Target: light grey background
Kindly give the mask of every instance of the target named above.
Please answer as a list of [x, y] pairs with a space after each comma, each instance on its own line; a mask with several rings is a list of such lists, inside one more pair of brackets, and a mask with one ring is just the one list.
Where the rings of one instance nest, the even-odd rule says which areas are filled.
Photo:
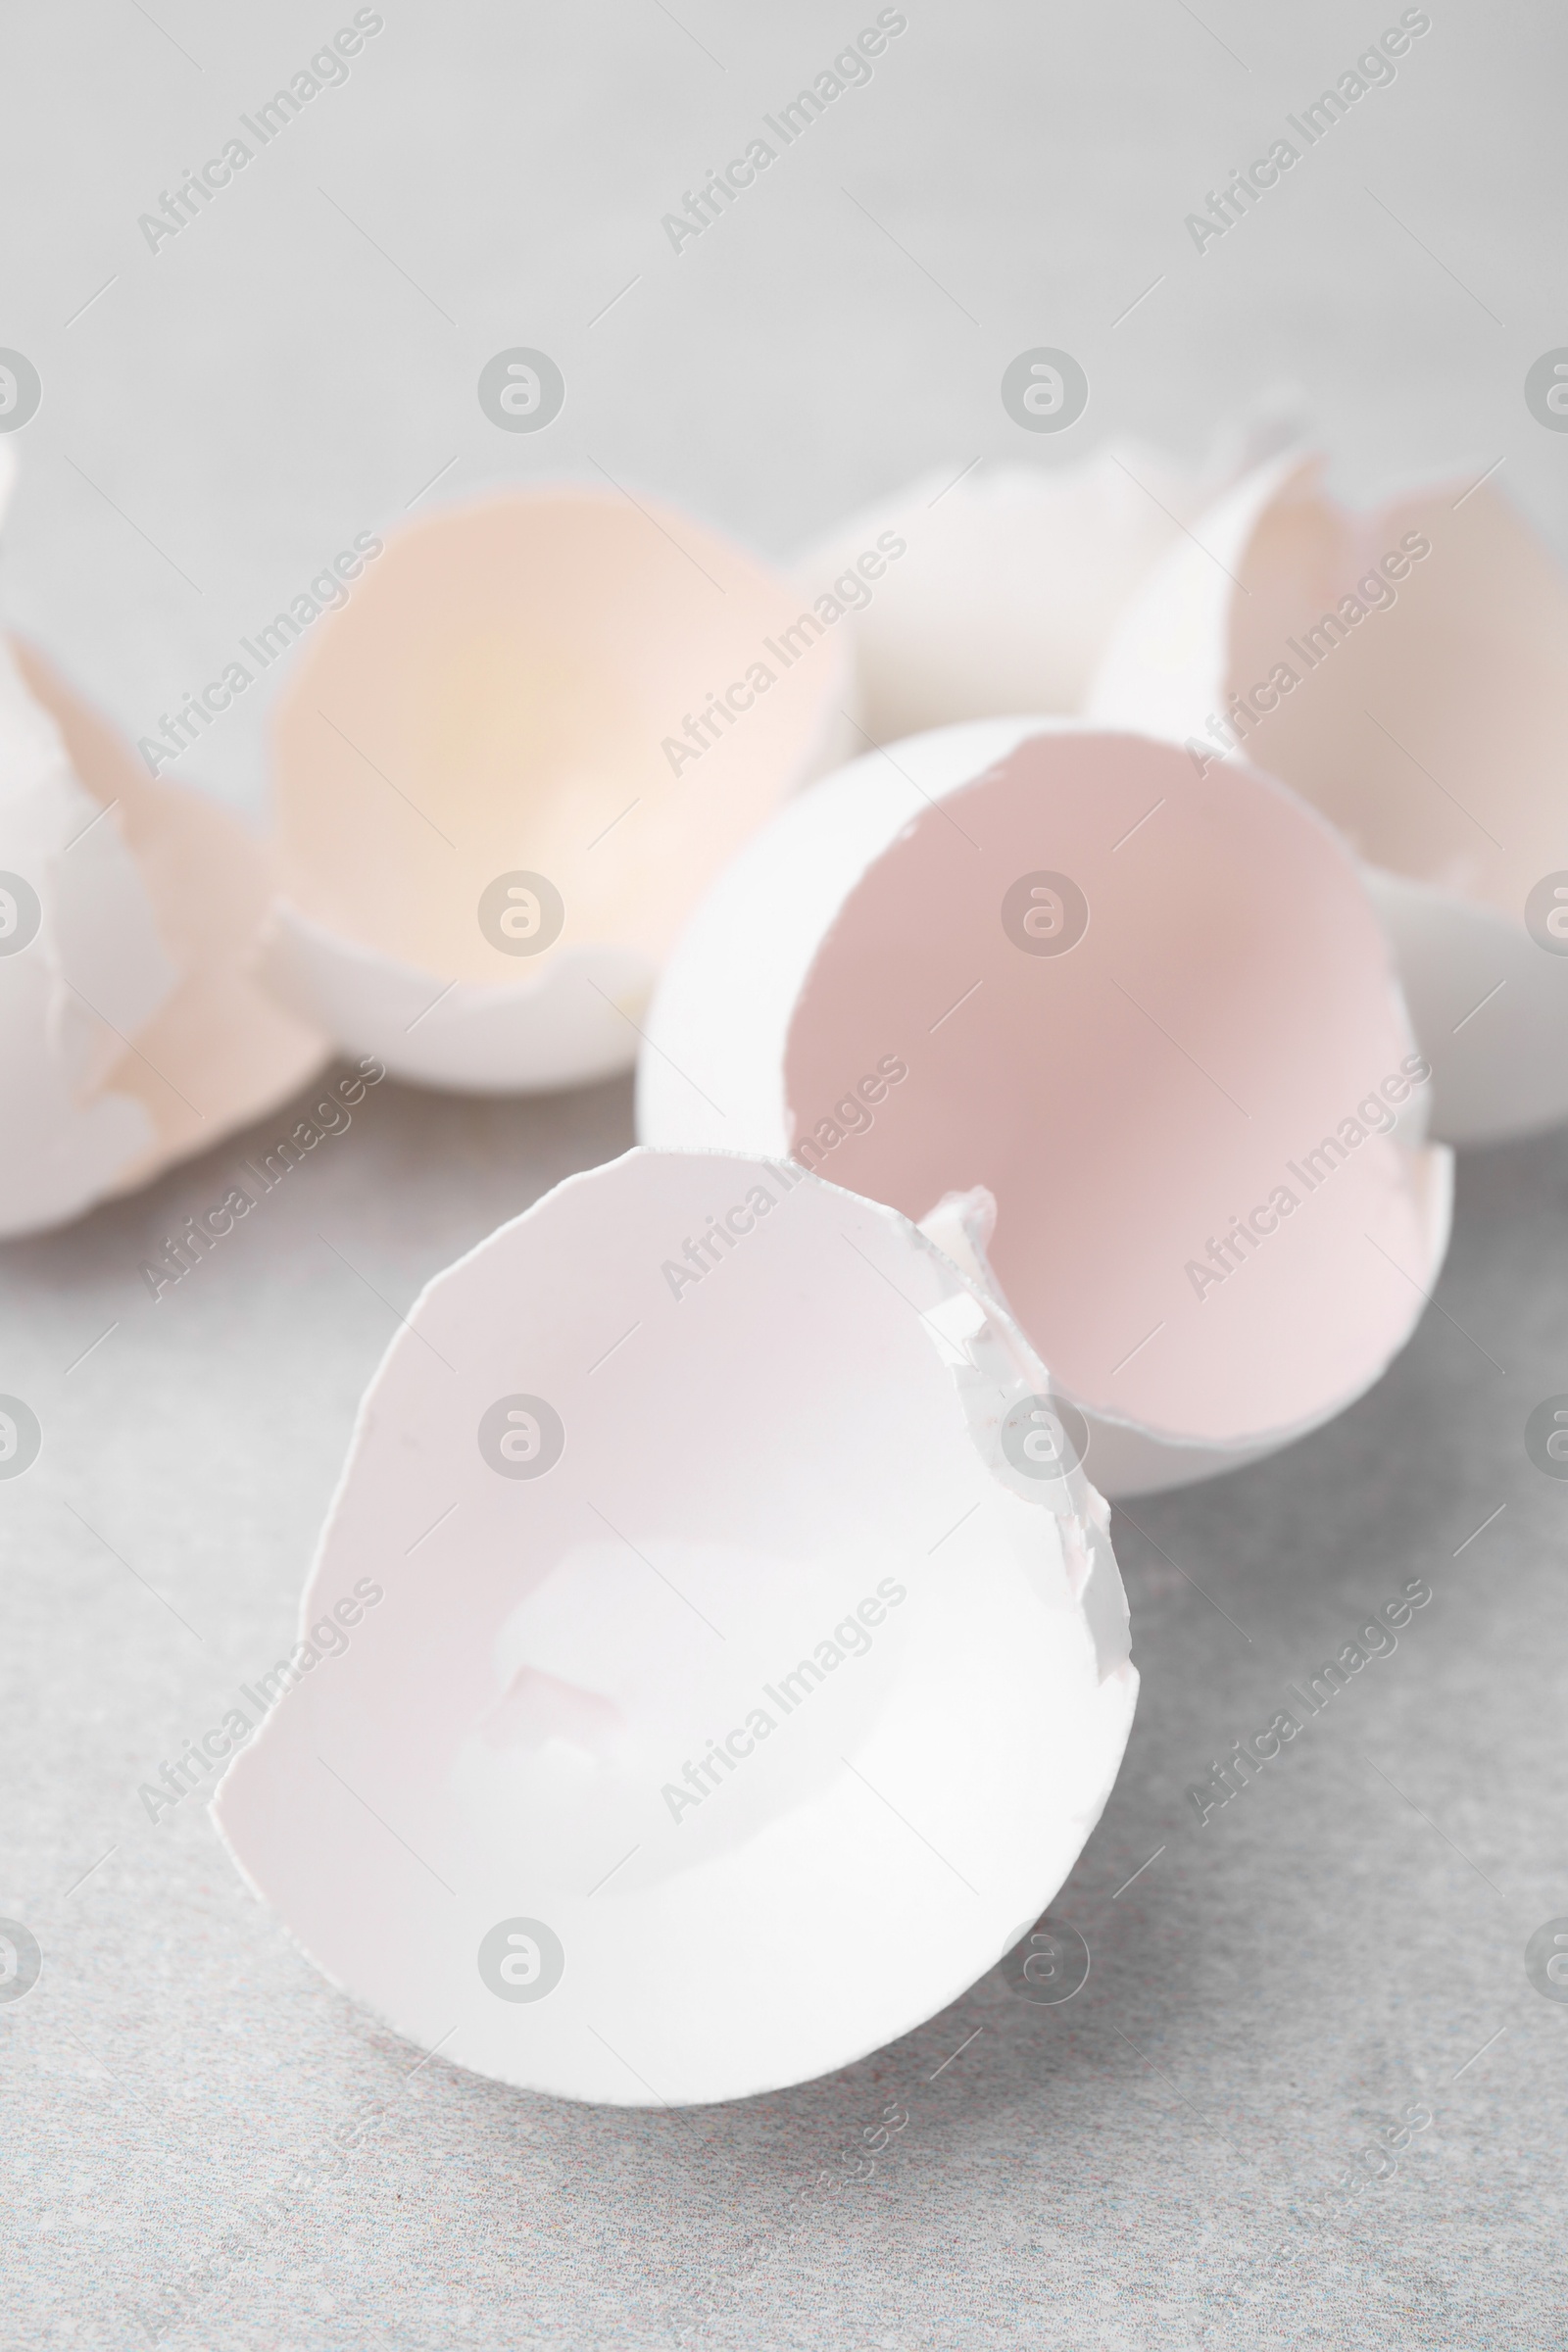
[[[0, 2015], [9, 2345], [143, 2343], [134, 2315], [226, 2246], [171, 2342], [193, 2347], [639, 2346], [1510, 2346], [1563, 2343], [1568, 2013], [1526, 1982], [1525, 1938], [1568, 1907], [1563, 1589], [1568, 1498], [1522, 1451], [1530, 1407], [1568, 1385], [1568, 1140], [1468, 1157], [1438, 1306], [1378, 1393], [1290, 1455], [1119, 1522], [1145, 1691], [1123, 1779], [1058, 1907], [1093, 1947], [1091, 1983], [1067, 2009], [1029, 2010], [995, 1976], [904, 2044], [790, 2095], [680, 2116], [576, 2110], [425, 2064], [323, 1985], [236, 1881], [195, 1795], [153, 1829], [135, 1790], [280, 1650], [359, 1394], [419, 1282], [551, 1183], [631, 1141], [629, 1087], [496, 1106], [385, 1088], [191, 1279], [154, 1308], [135, 1269], [171, 1223], [227, 1189], [225, 1151], [64, 1233], [0, 1255], [0, 1378], [44, 1419], [44, 1457], [0, 1495], [6, 1640], [0, 1910], [27, 1921], [46, 1951], [41, 1984]], [[1527, 365], [1567, 338], [1559, 116], [1568, 26], [1548, 8], [1432, 5], [1432, 31], [1239, 228], [1199, 257], [1182, 218], [1361, 52], [1396, 7], [922, 5], [877, 66], [704, 238], [673, 255], [659, 219], [876, 15], [873, 7], [744, 11], [706, 0], [384, 6], [385, 31], [178, 239], [149, 254], [136, 218], [318, 49], [353, 8], [68, 1], [0, 9], [1, 335], [43, 374], [0, 575], [5, 619], [31, 630], [134, 737], [209, 676], [355, 532], [489, 483], [603, 470], [783, 556], [861, 500], [926, 467], [1012, 455], [1058, 463], [1116, 427], [1197, 456], [1219, 417], [1282, 383], [1304, 389], [1351, 494], [1453, 464], [1490, 466], [1560, 550], [1568, 545], [1568, 445], [1524, 409]], [[1182, 1790], [1411, 1574], [1437, 1598], [1253, 1788], [1200, 1830]], [[996, 391], [1007, 360], [1044, 342], [1083, 360], [1092, 405], [1060, 446], [1017, 432]], [[542, 346], [565, 371], [565, 411], [538, 437], [494, 431], [473, 392], [484, 360], [513, 343]], [[175, 771], [259, 808], [270, 675]], [[898, 2097], [911, 2120], [870, 2180], [805, 2214], [799, 2192]], [[1332, 2196], [1352, 2152], [1407, 2100], [1436, 2113], [1388, 2183]]]

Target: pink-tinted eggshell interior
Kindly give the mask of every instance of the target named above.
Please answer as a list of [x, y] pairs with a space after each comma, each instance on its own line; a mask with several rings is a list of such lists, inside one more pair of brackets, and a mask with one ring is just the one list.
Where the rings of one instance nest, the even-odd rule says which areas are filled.
[[[1000, 1204], [991, 1260], [1011, 1305], [1060, 1383], [1096, 1410], [1192, 1440], [1242, 1441], [1326, 1413], [1370, 1380], [1410, 1329], [1431, 1248], [1409, 1150], [1383, 1131], [1411, 1088], [1399, 1065], [1413, 1051], [1379, 929], [1343, 848], [1315, 816], [1257, 772], [1216, 763], [1200, 778], [1187, 753], [1131, 736], [1050, 733], [1028, 739], [988, 773], [922, 812], [863, 876], [822, 944], [795, 1010], [785, 1055], [792, 1152], [832, 1181], [922, 1217], [946, 1192], [986, 1185]], [[1022, 876], [1064, 873], [1088, 901], [1088, 929], [1065, 953], [1026, 951], [1004, 923], [1004, 900]], [[1229, 1272], [1209, 1252], [1248, 1218]]]

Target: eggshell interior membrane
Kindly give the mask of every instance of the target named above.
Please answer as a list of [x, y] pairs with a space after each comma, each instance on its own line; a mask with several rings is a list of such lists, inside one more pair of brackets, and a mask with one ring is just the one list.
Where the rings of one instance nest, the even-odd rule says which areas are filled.
[[[276, 807], [285, 895], [306, 917], [353, 943], [449, 981], [515, 986], [586, 945], [628, 949], [656, 968], [705, 881], [815, 762], [845, 700], [842, 650], [815, 629], [780, 647], [802, 607], [787, 582], [685, 516], [610, 492], [550, 488], [498, 495], [419, 520], [391, 540], [313, 637], [276, 716]], [[525, 960], [493, 945], [477, 918], [479, 897], [498, 875], [542, 873], [565, 903], [556, 942]]]
[[251, 959], [277, 879], [271, 852], [239, 818], [201, 792], [146, 774], [119, 734], [61, 678], [37, 650], [20, 642], [13, 649], [26, 688], [57, 726], [75, 776], [104, 809], [130, 853], [163, 947], [179, 976], [147, 1019], [128, 1023], [109, 973], [94, 1006], [106, 1024], [124, 1030], [100, 1082], [104, 1093], [139, 1104], [146, 1117], [145, 1141], [104, 1189], [113, 1195], [133, 1188], [172, 1160], [209, 1148], [305, 1086], [326, 1059], [326, 1040], [265, 995], [252, 974]]
[[[1200, 779], [1184, 751], [1147, 739], [1021, 719], [945, 730], [847, 767], [790, 809], [732, 871], [674, 960], [651, 1020], [639, 1131], [663, 1145], [701, 1132], [777, 1133], [773, 1148], [920, 1220], [947, 1195], [984, 1186], [997, 1204], [989, 1260], [1013, 1312], [1064, 1390], [1098, 1422], [1090, 1468], [1104, 1491], [1129, 1493], [1224, 1468], [1327, 1417], [1371, 1384], [1414, 1326], [1446, 1242], [1447, 1155], [1419, 1150], [1420, 1069], [1384, 939], [1348, 853], [1328, 826], [1264, 775], [1218, 762]], [[1035, 883], [1082, 902], [1087, 927], [1063, 953], [1035, 953], [1020, 925]], [[713, 1004], [712, 973], [722, 962], [729, 993]]]
[[1007, 1413], [1045, 1390], [1045, 1372], [1007, 1317], [897, 1213], [771, 1161], [640, 1151], [564, 1184], [427, 1287], [368, 1393], [301, 1611], [301, 1642], [262, 1686], [280, 1700], [223, 1778], [215, 1813], [242, 1870], [324, 1972], [418, 2044], [506, 2082], [624, 2106], [710, 2101], [769, 2089], [845, 2064], [937, 2012], [1006, 1950], [1058, 1887], [1102, 1810], [1127, 1737], [1137, 1686], [1104, 1507], [1079, 1470], [1022, 1475], [1002, 1443]]

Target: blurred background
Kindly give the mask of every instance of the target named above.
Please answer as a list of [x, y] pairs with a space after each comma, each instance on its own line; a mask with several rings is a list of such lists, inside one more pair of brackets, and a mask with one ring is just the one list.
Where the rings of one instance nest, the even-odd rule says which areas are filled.
[[[526, 5], [377, 8], [385, 26], [264, 147], [241, 126], [355, 16], [279, 1], [263, 13], [97, 1], [5, 15], [6, 341], [33, 360], [45, 391], [16, 450], [25, 465], [5, 546], [6, 614], [50, 641], [133, 737], [211, 675], [354, 534], [504, 481], [609, 475], [668, 499], [775, 559], [791, 556], [863, 500], [932, 467], [989, 457], [1066, 464], [1109, 433], [1133, 432], [1196, 460], [1223, 420], [1282, 386], [1300, 392], [1335, 461], [1335, 486], [1356, 498], [1447, 466], [1492, 466], [1550, 539], [1568, 541], [1568, 452], [1525, 409], [1524, 373], [1559, 341], [1561, 199], [1549, 131], [1568, 27], [1545, 7], [1437, 13], [1396, 65], [1231, 230], [1198, 250], [1185, 219], [1287, 129], [1400, 14], [1330, 0], [1310, 16], [1146, 0], [1112, 10], [915, 7], [872, 66], [705, 231], [673, 248], [662, 220], [762, 129], [876, 14], [803, 4], [760, 19], [696, 0], [676, 17], [655, 0], [549, 11]], [[1089, 411], [1061, 437], [1021, 433], [998, 395], [1006, 363], [1034, 345], [1065, 347], [1089, 373]], [[477, 376], [495, 352], [541, 347], [564, 374], [565, 406], [545, 432], [501, 433], [479, 409]], [[202, 778], [229, 798], [260, 802], [269, 677], [202, 745]], [[137, 221], [238, 132], [254, 154], [197, 218], [151, 249]]]
[[[0, 1493], [8, 1767], [0, 1911], [29, 1922], [46, 1955], [35, 1994], [0, 2011], [13, 2341], [36, 2344], [1074, 2346], [1537, 2344], [1560, 2340], [1568, 2011], [1526, 1976], [1526, 1939], [1568, 1906], [1561, 1675], [1565, 1492], [1525, 1457], [1527, 1414], [1568, 1382], [1568, 1151], [1560, 1135], [1461, 1160], [1455, 1241], [1434, 1310], [1377, 1393], [1274, 1461], [1117, 1518], [1145, 1692], [1123, 1780], [1058, 1906], [1095, 1954], [1090, 1984], [1060, 2011], [1020, 2002], [1000, 1972], [903, 2045], [789, 2095], [681, 2116], [570, 2109], [424, 2062], [322, 1983], [235, 1878], [195, 1792], [153, 1827], [135, 1793], [280, 1650], [364, 1385], [421, 1282], [554, 1181], [631, 1143], [630, 1084], [530, 1102], [468, 1102], [385, 1084], [277, 1200], [156, 1307], [137, 1263], [227, 1183], [222, 1150], [62, 1233], [0, 1251], [0, 1387], [35, 1398], [48, 1438], [36, 1473]], [[1, 345], [26, 355], [42, 386], [0, 556], [0, 608], [135, 740], [223, 666], [352, 538], [504, 482], [610, 476], [783, 560], [911, 475], [987, 459], [1069, 464], [1114, 431], [1197, 461], [1227, 420], [1284, 390], [1304, 402], [1348, 497], [1488, 467], [1560, 555], [1568, 554], [1568, 442], [1526, 406], [1526, 370], [1567, 338], [1559, 122], [1568, 23], [1544, 5], [1403, 11], [1429, 27], [1243, 220], [1199, 251], [1186, 222], [1402, 14], [1331, 0], [1304, 14], [1224, 0], [905, 7], [884, 51], [716, 221], [675, 249], [662, 221], [822, 72], [878, 9], [748, 12], [706, 0], [221, 9], [193, 0], [0, 6]], [[1412, 1576], [1435, 1601], [1259, 1784], [1200, 1829], [1183, 1791]], [[171, 772], [263, 812], [268, 707], [288, 662], [264, 674]], [[1070, 351], [1090, 378], [1087, 413], [1059, 437], [1023, 434], [999, 396], [1007, 363], [1036, 345]], [[485, 363], [518, 345], [551, 355], [566, 398], [545, 431], [497, 430], [476, 392]], [[252, 159], [178, 234], [150, 241], [141, 220], [238, 132]], [[241, 124], [356, 22], [363, 47], [265, 146]], [[910, 2119], [871, 2178], [808, 2198], [893, 2099]]]

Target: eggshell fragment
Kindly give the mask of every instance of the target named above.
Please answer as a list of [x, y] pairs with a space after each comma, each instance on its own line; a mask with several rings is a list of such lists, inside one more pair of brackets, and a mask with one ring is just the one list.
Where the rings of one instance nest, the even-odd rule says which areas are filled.
[[1235, 475], [1277, 445], [1284, 417], [1261, 413], [1225, 436], [1202, 467], [1186, 466], [1145, 444], [1117, 440], [1067, 466], [1009, 464], [961, 472], [956, 465], [937, 470], [851, 517], [797, 563], [796, 577], [804, 595], [825, 594], [852, 607], [842, 625], [855, 645], [863, 725], [874, 741], [884, 742], [957, 720], [1024, 710], [1065, 714], [1082, 710], [1096, 663], [1129, 596], [1182, 532]]
[[1096, 716], [1190, 739], [1196, 761], [1222, 756], [1228, 738], [1321, 809], [1353, 843], [1395, 947], [1417, 1034], [1435, 1071], [1434, 1132], [1453, 1143], [1480, 1143], [1547, 1126], [1568, 1113], [1568, 580], [1493, 484], [1458, 478], [1355, 514], [1323, 494], [1320, 460], [1294, 455], [1259, 470], [1208, 513], [1148, 577], [1107, 649], [1091, 699]]
[[234, 816], [194, 792], [144, 775], [123, 744], [28, 647], [0, 638], [0, 1068], [10, 1111], [0, 1168], [0, 1236], [59, 1225], [103, 1199], [144, 1182], [169, 1162], [214, 1144], [303, 1085], [325, 1057], [323, 1042], [282, 1011], [255, 986], [246, 968], [273, 884], [267, 851]]
[[[639, 1083], [639, 1134], [664, 1149], [723, 1143], [805, 1163], [949, 1234], [961, 1231], [1089, 1428], [1091, 1475], [1108, 1494], [1184, 1483], [1258, 1456], [1329, 1418], [1375, 1381], [1414, 1326], [1446, 1246], [1451, 1169], [1447, 1152], [1422, 1147], [1418, 1060], [1386, 943], [1347, 849], [1329, 826], [1265, 775], [1220, 762], [1200, 777], [1178, 746], [1052, 720], [1013, 719], [945, 728], [855, 762], [785, 809], [721, 878], [692, 922], [656, 998]], [[995, 1233], [971, 1198], [978, 1187], [994, 1199]]]
[[808, 615], [789, 583], [684, 516], [609, 492], [556, 487], [502, 494], [420, 520], [397, 536], [355, 583], [351, 601], [322, 618], [278, 711], [275, 795], [284, 881], [265, 962], [277, 995], [355, 1053], [374, 1052], [392, 1072], [437, 1087], [524, 1092], [587, 1082], [630, 1065], [649, 989], [683, 917], [711, 875], [784, 795], [838, 756], [850, 698], [847, 649]]
[[1070, 1461], [1043, 1467], [1017, 1436], [1047, 1399], [1045, 1372], [1008, 1317], [896, 1212], [768, 1160], [637, 1151], [562, 1185], [426, 1287], [371, 1385], [310, 1580], [284, 1695], [222, 1780], [214, 1813], [242, 1871], [326, 1975], [427, 2049], [500, 2081], [579, 2099], [632, 2106], [715, 2101], [778, 2087], [847, 2063], [922, 2022], [995, 1962], [1059, 1886], [1100, 1814], [1122, 1755], [1138, 1688], [1104, 1505]]

